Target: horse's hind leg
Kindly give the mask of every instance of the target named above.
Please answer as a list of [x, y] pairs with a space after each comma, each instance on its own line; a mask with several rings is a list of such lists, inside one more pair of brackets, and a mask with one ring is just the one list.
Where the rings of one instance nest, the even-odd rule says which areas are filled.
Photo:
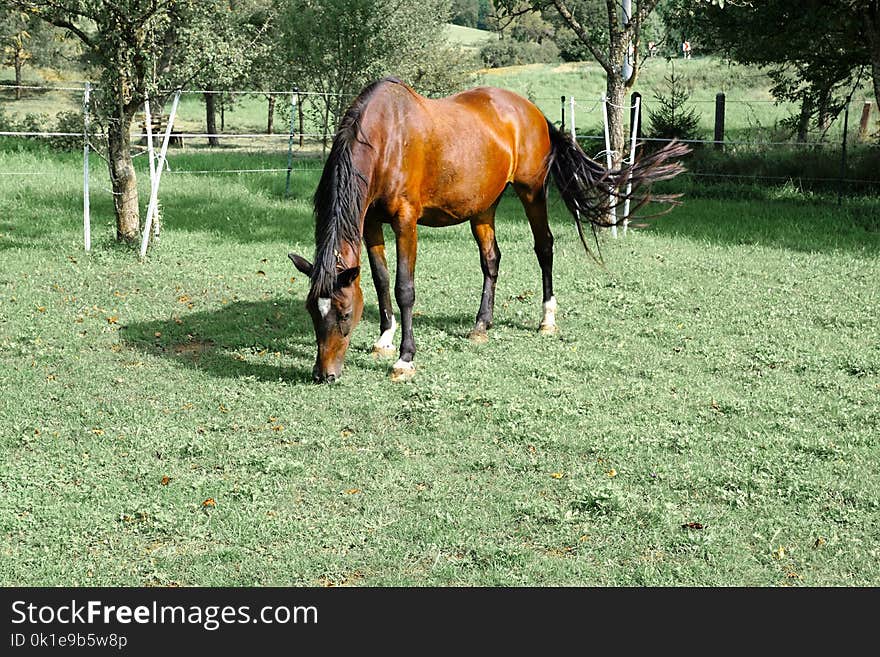
[[368, 215], [364, 225], [364, 241], [367, 249], [373, 282], [377, 293], [379, 309], [381, 334], [373, 347], [373, 353], [381, 357], [392, 357], [395, 353], [393, 340], [397, 325], [394, 318], [390, 295], [390, 280], [385, 253], [385, 244], [381, 221]]
[[494, 206], [487, 211], [471, 220], [471, 230], [480, 250], [480, 261], [484, 279], [480, 308], [477, 315], [475, 325], [469, 336], [473, 342], [485, 342], [487, 338], [487, 329], [492, 326], [493, 319], [495, 291], [501, 255], [496, 239], [494, 226], [495, 210]]
[[515, 186], [515, 190], [523, 205], [533, 234], [534, 242], [534, 248], [542, 273], [542, 308], [543, 314], [540, 329], [541, 334], [553, 334], [557, 332], [555, 317], [557, 305], [553, 290], [552, 272], [553, 264], [553, 244], [554, 240], [547, 220], [546, 189], [542, 185], [537, 187]]

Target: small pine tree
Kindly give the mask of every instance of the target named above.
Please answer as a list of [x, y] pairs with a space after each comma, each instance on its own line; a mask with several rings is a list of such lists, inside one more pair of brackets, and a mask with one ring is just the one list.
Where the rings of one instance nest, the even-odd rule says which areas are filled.
[[693, 107], [686, 107], [690, 95], [682, 83], [681, 77], [676, 75], [673, 67], [671, 74], [664, 77], [665, 86], [668, 90], [668, 94], [656, 93], [655, 96], [658, 107], [656, 111], [648, 109], [651, 136], [655, 138], [668, 139], [700, 139], [701, 135], [698, 128], [701, 119]]

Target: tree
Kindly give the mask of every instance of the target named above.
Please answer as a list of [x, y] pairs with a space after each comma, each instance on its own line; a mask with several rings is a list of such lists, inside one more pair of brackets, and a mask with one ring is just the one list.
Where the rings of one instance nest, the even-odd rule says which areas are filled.
[[18, 101], [22, 96], [22, 76], [25, 63], [32, 60], [47, 62], [51, 60], [53, 53], [50, 44], [56, 32], [32, 14], [19, 8], [11, 7], [0, 1], [0, 52], [2, 52], [3, 63], [14, 68], [15, 96]]
[[[821, 128], [844, 106], [847, 91], [853, 88], [856, 78], [865, 70], [871, 70], [876, 101], [880, 104], [880, 2], [876, 0], [805, 0], [797, 4], [781, 0], [710, 4], [697, 0], [674, 0], [671, 15], [673, 19], [735, 61], [765, 67], [774, 83], [772, 91], [777, 99], [798, 102], [801, 108], [794, 126], [800, 141], [805, 140], [809, 124], [814, 123]], [[740, 38], [748, 33], [749, 39]]]
[[[206, 113], [206, 130], [210, 135], [217, 135], [216, 117], [219, 100], [221, 115], [221, 131], [223, 127], [222, 110], [231, 104], [231, 90], [243, 87], [250, 89], [253, 85], [253, 76], [257, 71], [253, 63], [262, 63], [268, 40], [263, 38], [272, 21], [270, 13], [271, 3], [266, 0], [227, 0], [224, 4], [226, 10], [215, 14], [205, 26], [211, 31], [199, 41], [211, 42], [213, 46], [213, 56], [192, 82], [207, 91], [203, 94]], [[219, 146], [219, 137], [210, 136], [209, 146]]]
[[[606, 96], [609, 102], [608, 109], [609, 134], [614, 166], [619, 166], [623, 157], [625, 143], [624, 124], [624, 109], [627, 93], [635, 84], [639, 71], [639, 50], [642, 27], [661, 0], [632, 0], [630, 16], [623, 16], [619, 0], [549, 0], [495, 0], [496, 10], [510, 18], [529, 11], [554, 10], [590, 55], [604, 69], [606, 76]], [[631, 53], [631, 72], [627, 78], [624, 74], [624, 65], [627, 53]]]
[[212, 18], [219, 11], [226, 11], [228, 5], [218, 0], [5, 0], [4, 6], [24, 11], [75, 36], [82, 44], [88, 63], [99, 76], [95, 96], [95, 117], [104, 125], [107, 136], [107, 156], [114, 202], [118, 240], [131, 241], [136, 239], [140, 229], [138, 195], [130, 147], [130, 132], [134, 117], [146, 100], [162, 101], [161, 91], [183, 86], [198, 75], [214, 58], [214, 34], [210, 27]]
[[369, 82], [388, 75], [399, 77], [428, 95], [447, 93], [460, 85], [465, 75], [465, 62], [460, 52], [451, 50], [445, 41], [443, 26], [449, 14], [449, 0], [423, 0], [419, 2], [403, 2], [393, 0], [278, 0], [281, 58], [291, 82], [303, 89], [321, 92], [323, 121], [326, 133], [341, 115], [354, 96]]

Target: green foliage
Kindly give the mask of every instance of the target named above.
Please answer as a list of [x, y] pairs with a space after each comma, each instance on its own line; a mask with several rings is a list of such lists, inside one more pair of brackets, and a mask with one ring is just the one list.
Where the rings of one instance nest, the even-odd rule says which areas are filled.
[[456, 25], [481, 29], [489, 29], [489, 18], [493, 10], [491, 0], [452, 0], [450, 22]]
[[701, 120], [699, 115], [693, 107], [687, 107], [690, 95], [682, 83], [681, 76], [676, 76], [674, 69], [664, 79], [667, 94], [656, 90], [653, 104], [648, 108], [647, 113], [649, 120], [651, 136], [656, 138], [671, 139], [701, 139], [699, 128]]
[[[792, 126], [801, 140], [805, 140], [809, 121], [822, 127], [844, 107], [846, 97], [871, 60], [880, 62], [880, 14], [876, 4], [855, 2], [851, 0], [809, 0], [798, 3], [781, 0], [756, 3], [728, 3], [723, 7], [703, 3], [695, 7], [691, 0], [674, 0], [669, 19], [687, 31], [699, 48], [721, 53], [739, 62], [759, 65], [766, 68], [774, 82], [773, 92], [776, 99], [797, 102], [800, 106], [799, 117]], [[880, 94], [880, 68], [874, 68], [875, 96]]]
[[449, 0], [428, 0], [416, 3], [402, 3], [391, 0], [297, 0], [278, 3], [282, 59], [286, 62], [289, 79], [299, 88], [326, 93], [323, 112], [330, 120], [326, 123], [333, 125], [356, 94], [369, 82], [388, 75], [396, 76], [429, 94], [447, 93], [459, 87], [466, 77], [471, 61], [446, 43], [443, 28], [449, 12]]
[[537, 63], [551, 63], [559, 61], [559, 50], [555, 43], [549, 39], [540, 43], [527, 41], [522, 41], [509, 38], [493, 40], [486, 44], [480, 51], [480, 56], [484, 65], [488, 68], [494, 68]]

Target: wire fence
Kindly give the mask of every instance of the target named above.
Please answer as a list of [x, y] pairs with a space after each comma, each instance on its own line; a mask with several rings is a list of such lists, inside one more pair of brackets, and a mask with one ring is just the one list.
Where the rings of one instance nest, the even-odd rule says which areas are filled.
[[[303, 90], [252, 90], [180, 89], [183, 100], [172, 134], [166, 171], [175, 174], [209, 175], [214, 174], [274, 174], [314, 169], [326, 153], [333, 133], [328, 103], [348, 100], [345, 94]], [[729, 113], [727, 132], [721, 141], [704, 135], [715, 120], [710, 105], [717, 105], [717, 100], [697, 98], [688, 102], [697, 108], [703, 135], [679, 140], [697, 147], [720, 147], [737, 152], [750, 149], [765, 152], [774, 150], [839, 149], [846, 129], [839, 115], [820, 132], [814, 131], [807, 142], [785, 137], [793, 111], [771, 99], [725, 99], [725, 103], [741, 109]], [[83, 95], [87, 84], [70, 83], [62, 85], [0, 85], [0, 138], [46, 140], [68, 150], [82, 148]], [[568, 94], [553, 97], [545, 96], [530, 97], [554, 123], [568, 129], [576, 122], [576, 138], [584, 145], [603, 141], [603, 99], [575, 98]], [[229, 157], [218, 159], [218, 168], [175, 166], [174, 161], [180, 154], [230, 155], [258, 152], [278, 159], [278, 166], [230, 166]], [[42, 112], [13, 112], [17, 103], [9, 98], [16, 90], [41, 97], [62, 109], [54, 117]], [[792, 176], [705, 171], [690, 171], [689, 176], [705, 178], [775, 182], [789, 180]], [[799, 180], [819, 183], [834, 182], [861, 185], [880, 185], [880, 179], [847, 175], [845, 166], [838, 176], [798, 176]], [[200, 129], [206, 122], [204, 105], [199, 98], [210, 94], [218, 95], [221, 129], [210, 132]], [[135, 158], [147, 154], [144, 116], [136, 115], [130, 137]], [[854, 120], [847, 130], [851, 144], [866, 140], [865, 127]], [[99, 125], [87, 136], [93, 148], [106, 141], [106, 131]], [[641, 97], [642, 117], [650, 117], [656, 106], [656, 98]], [[660, 144], [671, 140], [640, 133], [639, 145]], [[0, 171], [0, 176], [27, 176], [48, 175], [38, 171]], [[615, 107], [627, 115], [633, 107], [627, 104]], [[261, 122], [267, 127], [262, 131], [253, 130]], [[861, 100], [851, 103], [857, 109], [865, 102]], [[607, 155], [602, 149], [594, 157]], [[648, 132], [649, 126], [638, 131]]]

